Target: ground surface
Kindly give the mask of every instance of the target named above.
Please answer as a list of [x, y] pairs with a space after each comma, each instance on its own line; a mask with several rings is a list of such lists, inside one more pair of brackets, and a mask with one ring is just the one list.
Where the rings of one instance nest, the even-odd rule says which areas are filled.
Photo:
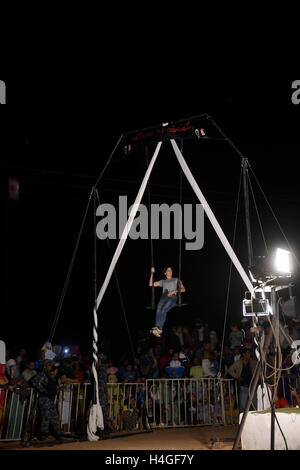
[[[156, 430], [150, 433], [137, 434], [129, 436], [93, 442], [85, 441], [71, 442], [67, 439], [58, 443], [54, 440], [49, 440], [49, 442], [38, 443], [24, 449], [26, 450], [69, 450], [73, 451], [102, 450], [201, 450], [211, 450], [212, 427], [205, 427], [203, 428], [184, 428]], [[215, 429], [213, 435], [217, 442], [213, 445], [213, 450], [232, 450], [234, 441], [237, 431], [237, 427], [221, 427]], [[15, 443], [0, 443], [0, 450], [25, 450], [21, 447], [19, 442]]]

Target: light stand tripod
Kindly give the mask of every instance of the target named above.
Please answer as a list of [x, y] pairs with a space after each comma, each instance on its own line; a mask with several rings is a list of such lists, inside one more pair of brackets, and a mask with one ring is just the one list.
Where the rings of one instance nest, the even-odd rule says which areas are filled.
[[[235, 440], [234, 445], [232, 450], [237, 450], [241, 437], [246, 421], [249, 411], [255, 395], [260, 377], [262, 374], [262, 383], [264, 382], [264, 378], [263, 369], [264, 365], [262, 355], [260, 350], [258, 357], [258, 361], [256, 369], [253, 377], [252, 386], [250, 390], [249, 396], [246, 408], [243, 415]], [[276, 293], [281, 290], [286, 288], [289, 286], [270, 286], [271, 292], [271, 302], [273, 314], [271, 321], [271, 327], [267, 335], [263, 350], [265, 354], [267, 353], [272, 340], [273, 332], [273, 325], [278, 324], [279, 316], [278, 304], [276, 298]], [[274, 406], [274, 397], [276, 393], [277, 387], [276, 383], [274, 383], [274, 389], [273, 396], [271, 402], [271, 433], [270, 440], [271, 438], [270, 449], [275, 451], [275, 420], [276, 418]]]

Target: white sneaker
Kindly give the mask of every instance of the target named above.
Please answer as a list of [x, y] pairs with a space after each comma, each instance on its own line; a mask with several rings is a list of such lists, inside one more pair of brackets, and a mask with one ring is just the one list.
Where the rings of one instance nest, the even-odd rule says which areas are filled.
[[155, 329], [154, 327], [151, 331], [152, 334], [157, 337], [160, 338], [161, 334], [162, 334], [162, 330], [157, 327]]

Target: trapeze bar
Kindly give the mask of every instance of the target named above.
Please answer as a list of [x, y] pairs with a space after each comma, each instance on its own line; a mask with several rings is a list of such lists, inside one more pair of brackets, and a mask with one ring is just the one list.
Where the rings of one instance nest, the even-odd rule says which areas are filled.
[[176, 121], [162, 123], [158, 125], [146, 128], [128, 132], [123, 134], [126, 145], [125, 146], [125, 154], [131, 153], [146, 145], [156, 142], [168, 141], [172, 139], [188, 139], [207, 140], [226, 141], [226, 139], [222, 137], [216, 137], [208, 135], [204, 125], [207, 123], [208, 115], [203, 114], [201, 115], [192, 117]]
[[209, 118], [208, 114], [202, 114], [198, 115], [179, 120], [168, 122], [162, 123], [157, 125], [151, 126], [144, 128], [131, 131], [128, 132], [123, 134], [124, 138], [138, 133], [141, 132], [153, 131], [162, 127], [175, 126], [182, 124], [188, 121], [192, 121], [200, 119]]

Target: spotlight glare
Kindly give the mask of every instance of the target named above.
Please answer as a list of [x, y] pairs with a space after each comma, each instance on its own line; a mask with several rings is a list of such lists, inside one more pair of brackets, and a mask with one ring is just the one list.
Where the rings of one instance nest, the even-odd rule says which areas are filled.
[[291, 263], [290, 252], [281, 249], [277, 249], [275, 261], [275, 266], [277, 271], [281, 274], [286, 274], [290, 275], [292, 274]]

